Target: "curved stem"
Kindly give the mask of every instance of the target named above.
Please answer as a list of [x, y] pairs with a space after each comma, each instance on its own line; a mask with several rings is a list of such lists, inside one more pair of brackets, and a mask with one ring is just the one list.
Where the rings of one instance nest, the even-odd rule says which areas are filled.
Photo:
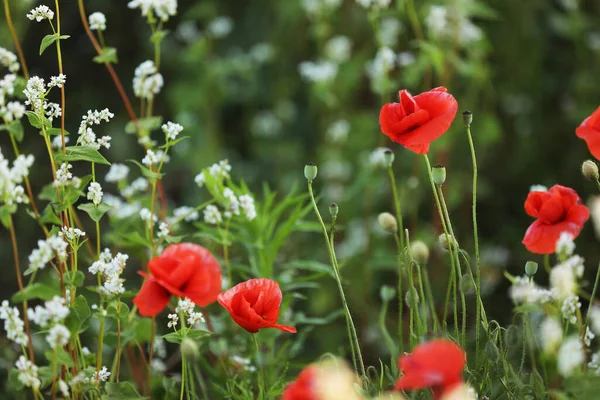
[[265, 382], [264, 371], [262, 365], [260, 361], [260, 349], [257, 338], [257, 333], [252, 334], [255, 345], [256, 353], [256, 358], [257, 366], [259, 371], [258, 374], [258, 378], [259, 394], [258, 399], [260, 400], [265, 398]]
[[584, 325], [589, 326], [590, 314], [590, 312], [593, 306], [594, 300], [596, 295], [600, 280], [600, 264], [597, 269], [596, 277], [591, 296], [590, 301], [586, 315], [586, 320]]
[[5, 18], [16, 48], [20, 63], [23, 70], [24, 79], [29, 80], [29, 74], [27, 66], [22, 49], [20, 45], [19, 39], [13, 24], [8, 3], [8, 0], [4, 0], [4, 4]]

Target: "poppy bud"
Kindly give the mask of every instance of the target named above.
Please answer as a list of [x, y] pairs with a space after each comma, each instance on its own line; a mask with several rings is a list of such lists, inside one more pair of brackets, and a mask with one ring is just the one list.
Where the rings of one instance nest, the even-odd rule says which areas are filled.
[[[442, 233], [438, 238], [438, 242], [441, 248], [445, 250], [449, 250], [450, 249], [450, 245], [449, 241], [452, 242], [452, 240], [453, 240], [451, 236], [446, 237], [446, 233]], [[453, 245], [452, 248], [455, 249], [458, 247], [458, 244], [455, 240]]]
[[538, 269], [538, 263], [533, 261], [528, 261], [525, 265], [525, 271], [528, 276], [530, 276], [530, 277], [535, 275]]
[[378, 215], [378, 222], [382, 229], [387, 232], [392, 233], [393, 233], [397, 232], [398, 226], [396, 218], [391, 214], [387, 212], [385, 212]]
[[421, 265], [425, 265], [429, 258], [429, 251], [428, 247], [423, 241], [419, 241], [412, 242], [410, 247], [413, 258]]
[[473, 118], [473, 116], [471, 112], [467, 110], [462, 114], [462, 115], [465, 126], [470, 126], [472, 122]]
[[439, 165], [435, 165], [432, 169], [432, 175], [434, 183], [439, 186], [443, 185], [446, 179], [446, 170], [444, 166], [437, 164]]
[[380, 289], [380, 296], [383, 302], [388, 302], [393, 299], [396, 294], [396, 290], [392, 287], [387, 285], [383, 285]]
[[587, 160], [582, 163], [581, 169], [583, 176], [587, 179], [594, 180], [598, 180], [600, 176], [599, 177], [599, 172], [597, 164], [593, 161], [591, 160]]
[[495, 343], [492, 341], [488, 341], [485, 347], [485, 351], [486, 355], [490, 361], [495, 362], [499, 359], [499, 350]]
[[335, 203], [331, 203], [329, 206], [329, 210], [331, 215], [333, 218], [337, 217], [339, 209], [338, 205]]
[[313, 163], [311, 162], [307, 164], [306, 163], [304, 170], [304, 175], [307, 180], [309, 183], [313, 181], [316, 178], [318, 170], [317, 166]]
[[405, 297], [405, 301], [408, 307], [410, 308], [414, 308], [418, 307], [419, 301], [419, 296], [417, 290], [413, 287], [412, 287], [406, 292]]
[[393, 152], [389, 149], [385, 149], [387, 150], [384, 150], [383, 156], [386, 166], [387, 167], [391, 167], [392, 164], [395, 158], [395, 156]]
[[181, 352], [184, 357], [189, 361], [195, 360], [198, 358], [199, 354], [199, 349], [197, 343], [191, 339], [187, 338], [184, 338], [181, 344]]

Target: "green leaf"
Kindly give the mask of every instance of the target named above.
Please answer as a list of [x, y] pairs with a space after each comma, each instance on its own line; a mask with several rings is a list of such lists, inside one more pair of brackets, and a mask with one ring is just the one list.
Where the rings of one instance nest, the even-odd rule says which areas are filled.
[[184, 237], [183, 235], [177, 236], [172, 236], [168, 235], [164, 237], [165, 242], [166, 242], [170, 244], [176, 243], [180, 243], [181, 241]]
[[190, 136], [182, 136], [184, 137], [180, 137], [161, 146], [158, 147], [161, 149], [167, 149], [184, 140], [189, 139], [190, 139]]
[[56, 204], [55, 207], [56, 212], [62, 212], [69, 208], [73, 204], [77, 201], [82, 194], [82, 190], [88, 185], [91, 180], [91, 174], [81, 178], [81, 182], [79, 187], [75, 187], [71, 186], [65, 188], [60, 203]]
[[50, 35], [46, 35], [42, 40], [40, 47], [39, 54], [40, 56], [45, 50], [45, 49], [58, 40], [66, 39], [70, 37], [69, 35], [60, 35], [57, 33], [55, 33]]
[[26, 115], [31, 126], [35, 128], [42, 129], [44, 125], [42, 121], [38, 115], [32, 111], [25, 111], [25, 115]]
[[58, 217], [55, 213], [51, 205], [49, 203], [45, 208], [40, 217], [40, 222], [44, 224], [54, 224], [62, 227], [62, 223]]
[[121, 382], [117, 383], [111, 382], [107, 382], [105, 385], [106, 394], [102, 396], [102, 400], [133, 400], [146, 399], [146, 397], [140, 395], [132, 384], [128, 382]]
[[71, 146], [66, 148], [66, 154], [60, 154], [55, 157], [58, 162], [71, 161], [86, 161], [93, 162], [98, 164], [111, 165], [97, 150], [91, 147], [85, 146]]
[[154, 172], [147, 168], [136, 160], [127, 160], [137, 165], [140, 169], [141, 173], [146, 177], [153, 180], [154, 179], [159, 179], [163, 177], [164, 175], [165, 174], [161, 173]]
[[126, 234], [120, 234], [116, 235], [119, 243], [124, 246], [134, 247], [137, 246], [147, 247], [151, 247], [151, 244], [149, 240], [143, 237], [137, 232], [133, 231], [135, 232], [130, 232]]
[[62, 348], [58, 347], [57, 349], [53, 350], [47, 350], [44, 354], [47, 359], [52, 365], [55, 361], [58, 367], [63, 365], [71, 368], [74, 364], [72, 359], [68, 352]]
[[91, 315], [91, 311], [87, 301], [83, 295], [79, 295], [75, 300], [73, 306], [70, 307], [70, 312], [68, 316], [65, 321], [65, 324], [74, 335], [82, 332], [86, 329], [82, 329], [85, 325]]
[[[142, 118], [137, 120], [138, 126], [141, 132], [150, 132], [154, 130], [159, 128], [162, 124], [163, 118], [159, 116], [156, 116], [148, 118]], [[133, 134], [138, 133], [135, 124], [131, 121], [126, 124], [125, 129], [125, 133]]]
[[102, 54], [98, 55], [93, 58], [93, 61], [100, 64], [106, 64], [104, 63], [114, 64], [118, 63], [117, 50], [116, 48], [112, 47], [103, 47], [102, 50]]
[[[60, 128], [50, 128], [46, 130], [46, 134], [52, 136], [60, 136], [62, 131], [61, 130]], [[67, 136], [71, 134], [69, 132], [65, 130], [64, 132], [66, 137]]]
[[9, 373], [8, 378], [8, 382], [10, 387], [18, 391], [22, 390], [24, 389], [24, 385], [19, 379], [20, 371], [15, 368], [12, 368]]
[[184, 336], [180, 337], [177, 332], [171, 332], [160, 337], [164, 339], [168, 342], [173, 343], [180, 343], [186, 338], [194, 340], [204, 338], [211, 335], [211, 332], [202, 330], [191, 330]]
[[86, 203], [84, 204], [80, 204], [77, 208], [87, 213], [93, 221], [98, 222], [106, 212], [110, 210], [111, 206], [106, 203], [100, 203], [97, 207], [92, 203]]
[[82, 271], [75, 271], [73, 274], [73, 271], [67, 271], [64, 276], [64, 281], [73, 285], [77, 287], [79, 287], [83, 286], [85, 275]]
[[166, 36], [168, 33], [168, 31], [164, 30], [159, 30], [151, 35], [150, 40], [153, 43], [157, 44], [161, 42]]
[[57, 288], [51, 287], [41, 283], [34, 283], [24, 288], [23, 291], [18, 292], [12, 296], [11, 301], [14, 303], [20, 303], [31, 299], [35, 299], [50, 300], [55, 296], [59, 296], [60, 292]]
[[16, 212], [17, 208], [15, 204], [8, 206], [9, 205], [1, 206], [0, 209], [0, 220], [2, 224], [5, 228], [9, 229], [11, 225], [11, 215]]
[[7, 131], [19, 142], [23, 141], [22, 140], [24, 135], [23, 131], [23, 127], [20, 120], [15, 120], [8, 124], [6, 124], [0, 125], [0, 131]]
[[117, 301], [116, 301], [112, 303], [107, 307], [107, 316], [108, 316], [115, 319], [119, 319], [122, 321], [126, 321], [128, 317], [129, 311], [130, 311], [128, 306], [126, 303], [120, 302], [120, 311], [118, 308]]

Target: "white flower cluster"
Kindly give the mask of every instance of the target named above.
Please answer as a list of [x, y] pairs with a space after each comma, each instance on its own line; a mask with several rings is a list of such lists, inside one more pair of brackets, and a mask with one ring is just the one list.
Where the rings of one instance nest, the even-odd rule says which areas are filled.
[[142, 208], [139, 213], [141, 219], [147, 223], [149, 225], [151, 225], [151, 220], [154, 224], [158, 220], [157, 216], [153, 213], [147, 208]]
[[21, 185], [25, 177], [29, 176], [29, 168], [33, 165], [34, 159], [33, 155], [19, 155], [15, 160], [11, 169], [8, 161], [4, 156], [0, 149], [0, 201], [7, 205], [10, 205], [22, 203], [28, 203], [28, 199], [25, 194], [25, 190]]
[[223, 38], [230, 34], [233, 28], [233, 20], [229, 17], [225, 16], [217, 17], [210, 22], [207, 27], [207, 34], [212, 37], [219, 39]]
[[577, 293], [577, 278], [582, 278], [584, 271], [584, 259], [577, 255], [575, 255], [570, 257], [563, 262], [553, 267], [550, 274], [550, 285], [556, 298], [563, 299], [569, 295]]
[[301, 76], [305, 81], [313, 83], [324, 83], [333, 81], [337, 75], [338, 71], [338, 64], [331, 61], [322, 60], [317, 62], [309, 61], [304, 61], [299, 64], [299, 72]]
[[46, 87], [44, 79], [37, 76], [32, 76], [27, 82], [26, 87], [23, 91], [27, 99], [25, 102], [26, 105], [30, 105], [32, 109], [35, 113], [39, 115], [43, 113], [43, 108], [46, 91]]
[[176, 220], [182, 219], [187, 222], [191, 222], [195, 221], [199, 219], [199, 212], [193, 208], [188, 206], [181, 206], [173, 210], [173, 217], [170, 223], [172, 223]]
[[164, 83], [163, 76], [158, 71], [153, 61], [147, 60], [142, 63], [135, 69], [133, 81], [133, 87], [135, 96], [144, 99], [151, 99], [160, 92]]
[[20, 102], [14, 101], [13, 102], [9, 102], [4, 106], [0, 106], [0, 117], [4, 119], [7, 122], [11, 122], [16, 120], [20, 120], [24, 115], [26, 109]]
[[[209, 167], [208, 171], [210, 175], [218, 180], [222, 181], [230, 178], [229, 172], [231, 171], [231, 165], [229, 165], [228, 160], [226, 159], [214, 164]], [[196, 184], [200, 187], [203, 187], [205, 180], [204, 172], [199, 173], [201, 174], [196, 175], [195, 180]]]
[[89, 15], [89, 26], [91, 30], [95, 30], [102, 31], [106, 30], [106, 18], [104, 14], [100, 12], [95, 12]]
[[591, 345], [592, 340], [595, 338], [595, 334], [592, 331], [589, 326], [585, 328], [586, 329], [584, 337], [584, 342], [587, 348], [588, 346], [588, 349]]
[[93, 381], [97, 381], [104, 382], [108, 380], [111, 374], [108, 370], [106, 366], [103, 366], [100, 371], [95, 371], [92, 375], [91, 380]]
[[162, 125], [161, 129], [162, 129], [166, 137], [166, 141], [175, 140], [177, 137], [183, 130], [184, 129], [182, 125], [168, 121], [167, 123]]
[[585, 353], [580, 338], [574, 335], [567, 338], [562, 344], [558, 353], [557, 363], [558, 371], [562, 376], [566, 377], [570, 375], [585, 362]]
[[111, 252], [107, 247], [100, 255], [99, 260], [95, 261], [88, 269], [91, 274], [96, 275], [100, 274], [104, 280], [103, 285], [99, 289], [100, 292], [108, 296], [119, 295], [125, 291], [123, 284], [124, 280], [120, 277], [125, 267], [129, 256], [125, 254], [119, 253], [113, 257]]
[[97, 138], [95, 133], [90, 126], [99, 125], [102, 121], [107, 122], [115, 116], [107, 108], [100, 111], [96, 110], [88, 110], [86, 115], [83, 116], [78, 130], [79, 137], [77, 143], [83, 146], [91, 147], [97, 150], [99, 150], [102, 146], [109, 150], [111, 137], [109, 136], [104, 136], [100, 138]]
[[204, 208], [203, 212], [204, 222], [208, 224], [216, 225], [221, 223], [222, 221], [222, 216], [220, 212], [216, 206], [212, 205], [209, 205]]
[[[452, 16], [456, 18], [455, 24], [451, 23], [450, 17], [447, 6], [436, 5], [432, 5], [426, 18], [425, 23], [432, 37], [442, 39], [456, 37], [459, 43], [464, 45], [482, 39], [483, 35], [481, 29], [472, 23], [468, 17], [463, 12]], [[455, 33], [454, 25], [458, 27], [458, 31]]]
[[151, 365], [151, 369], [155, 372], [162, 374], [167, 370], [166, 364], [164, 363], [163, 359], [167, 357], [167, 353], [166, 349], [165, 340], [161, 338], [157, 337], [154, 342], [154, 352], [155, 356], [152, 361]]
[[117, 196], [109, 194], [104, 194], [104, 202], [110, 206], [109, 214], [113, 217], [117, 219], [124, 219], [132, 216], [138, 214], [142, 207], [140, 201], [135, 201], [131, 203], [124, 202]]
[[176, 15], [177, 11], [177, 0], [133, 0], [128, 3], [128, 7], [132, 9], [139, 8], [141, 11], [143, 16], [147, 17], [150, 13], [154, 13], [157, 17], [163, 21], [167, 21], [170, 16]]
[[128, 175], [130, 170], [128, 166], [124, 164], [116, 163], [112, 163], [109, 170], [105, 177], [106, 182], [118, 182], [126, 179]]
[[236, 364], [240, 367], [249, 372], [253, 372], [256, 371], [256, 367], [252, 365], [251, 364], [251, 360], [237, 355], [232, 355], [231, 357], [231, 361], [235, 364]]
[[395, 68], [397, 57], [394, 51], [388, 47], [381, 47], [373, 60], [368, 62], [366, 66], [366, 71], [367, 75], [370, 79], [372, 88], [378, 93], [384, 90], [384, 84], [388, 78], [389, 72]]
[[78, 177], [74, 177], [70, 170], [73, 166], [64, 161], [56, 172], [56, 178], [52, 184], [56, 187], [68, 187], [66, 186], [80, 187], [81, 181]]
[[347, 36], [339, 35], [333, 37], [326, 42], [324, 52], [328, 59], [335, 62], [340, 64], [345, 62], [350, 59], [351, 53], [352, 42]]
[[377, 8], [385, 8], [387, 7], [391, 4], [391, 0], [356, 0], [357, 3], [363, 7], [366, 8], [372, 7]]
[[179, 318], [177, 314], [168, 314], [168, 318], [169, 320], [168, 325], [167, 323], [168, 328], [172, 328], [176, 330], [176, 327], [178, 323]]
[[145, 156], [142, 160], [142, 164], [143, 164], [149, 167], [153, 166], [158, 164], [164, 155], [164, 152], [161, 150], [155, 152], [149, 149], [148, 149]]
[[66, 81], [66, 77], [64, 74], [60, 74], [57, 76], [52, 76], [49, 83], [47, 85], [48, 88], [56, 87], [58, 88], [62, 88]]
[[121, 195], [126, 198], [130, 198], [137, 193], [145, 192], [148, 189], [149, 185], [148, 181], [142, 177], [138, 177], [127, 187], [121, 190]]
[[250, 221], [256, 218], [257, 215], [254, 200], [249, 194], [245, 194], [239, 197], [240, 206], [242, 209], [245, 215], [246, 219]]
[[572, 255], [575, 249], [575, 245], [573, 235], [567, 232], [562, 232], [559, 238], [556, 243], [556, 248], [555, 253], [559, 256], [567, 257]]
[[52, 349], [53, 348], [62, 347], [68, 344], [70, 339], [70, 332], [67, 327], [61, 324], [55, 324], [49, 331], [46, 339]]
[[44, 306], [37, 305], [34, 309], [28, 309], [28, 319], [43, 328], [46, 328], [51, 325], [57, 324], [61, 324], [69, 314], [69, 309], [64, 298], [55, 295], [52, 300], [46, 301]]
[[539, 329], [539, 333], [541, 341], [541, 346], [544, 352], [551, 354], [555, 353], [560, 345], [562, 341], [563, 335], [563, 328], [559, 320], [553, 317], [547, 317], [541, 324]]
[[588, 363], [588, 367], [593, 371], [595, 375], [600, 377], [600, 353], [595, 353], [593, 354], [592, 354], [590, 362]]
[[258, 113], [252, 118], [251, 125], [251, 130], [253, 134], [259, 137], [263, 137], [270, 138], [278, 136], [282, 129], [283, 125], [282, 121], [278, 117], [274, 112], [269, 110], [265, 110]]
[[542, 288], [535, 284], [529, 277], [525, 276], [521, 277], [517, 276], [514, 281], [509, 291], [509, 295], [514, 303], [531, 303], [544, 304], [553, 300], [553, 292]]
[[75, 228], [63, 226], [58, 234], [59, 237], [64, 240], [68, 241], [70, 243], [78, 243], [79, 239], [86, 235], [86, 233], [78, 228]]
[[47, 19], [51, 20], [54, 16], [54, 13], [48, 6], [42, 5], [33, 9], [26, 15], [29, 20], [36, 20], [37, 22], [41, 22], [42, 20]]
[[43, 108], [45, 111], [45, 115], [47, 119], [52, 123], [53, 119], [58, 117], [62, 115], [62, 110], [58, 104], [56, 103], [48, 102], [44, 102], [43, 104]]
[[62, 262], [66, 261], [68, 243], [59, 236], [51, 236], [45, 240], [38, 240], [38, 248], [33, 250], [29, 257], [29, 266], [28, 271], [32, 272], [41, 269], [45, 268], [46, 264], [56, 257]]
[[326, 138], [329, 142], [334, 143], [344, 143], [347, 139], [351, 127], [349, 122], [343, 118], [339, 120], [335, 121], [329, 125], [326, 131]]
[[17, 56], [13, 53], [6, 49], [0, 46], [0, 65], [6, 67], [11, 72], [17, 72], [20, 68], [19, 62], [17, 60]]
[[34, 389], [39, 389], [41, 382], [38, 375], [38, 367], [31, 361], [27, 360], [25, 356], [21, 355], [17, 361], [16, 360], [15, 366], [19, 372], [18, 379], [24, 386], [33, 388]]
[[[52, 141], [52, 147], [56, 149], [62, 149], [62, 139], [61, 135], [56, 135]], [[64, 137], [65, 145], [69, 143], [70, 139], [68, 136], [66, 136]]]
[[383, 147], [378, 147], [370, 153], [368, 158], [368, 162], [370, 166], [375, 167], [386, 168], [387, 164], [385, 156], [385, 152], [390, 149]]
[[7, 334], [7, 338], [20, 345], [26, 345], [28, 341], [27, 337], [24, 331], [24, 321], [20, 317], [20, 311], [15, 307], [10, 307], [9, 302], [5, 299], [0, 306], [0, 319], [4, 321], [4, 328]]
[[338, 8], [341, 4], [343, 0], [302, 0], [301, 4], [303, 8], [308, 15], [320, 15], [325, 13], [332, 12]]
[[205, 322], [202, 312], [194, 312], [195, 305], [190, 299], [186, 298], [187, 299], [179, 299], [178, 304], [176, 308], [176, 312], [182, 314], [187, 317], [187, 322], [190, 327], [196, 324], [201, 322]]
[[159, 230], [157, 234], [158, 238], [164, 239], [165, 238], [170, 234], [169, 226], [167, 222], [160, 222], [159, 225]]
[[101, 185], [97, 182], [91, 182], [88, 188], [87, 199], [92, 201], [95, 206], [97, 206], [101, 203], [103, 194]]
[[404, 29], [404, 27], [400, 21], [396, 18], [392, 17], [386, 17], [380, 20], [379, 41], [382, 46], [391, 47], [396, 46], [401, 35]]
[[572, 294], [567, 296], [562, 303], [561, 310], [564, 319], [566, 319], [569, 323], [573, 324], [577, 324], [577, 310], [581, 308], [581, 303], [577, 295]]

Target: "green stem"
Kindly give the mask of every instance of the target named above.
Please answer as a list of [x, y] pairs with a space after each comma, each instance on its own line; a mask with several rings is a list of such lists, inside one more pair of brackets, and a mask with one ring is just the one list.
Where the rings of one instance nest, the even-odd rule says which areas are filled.
[[544, 257], [544, 267], [548, 274], [550, 275], [551, 271], [550, 259], [550, 255], [549, 254], [545, 254]]
[[256, 351], [256, 359], [258, 370], [259, 397], [258, 398], [259, 400], [265, 398], [265, 381], [264, 372], [261, 361], [260, 356], [260, 349], [257, 338], [257, 333], [252, 334], [255, 345]]
[[404, 303], [403, 294], [403, 287], [402, 283], [403, 273], [403, 264], [401, 260], [401, 247], [402, 245], [397, 235], [395, 235], [395, 241], [398, 248], [398, 257], [397, 261], [398, 263], [398, 308], [399, 306], [398, 315], [398, 324], [399, 346], [399, 354], [403, 354], [403, 331], [404, 333], [403, 324], [404, 319], [403, 316]]
[[592, 292], [590, 300], [590, 303], [587, 310], [586, 316], [586, 320], [585, 325], [589, 327], [590, 313], [591, 309], [592, 309], [595, 298], [600, 280], [600, 264], [597, 269], [597, 271], [595, 281]]
[[475, 253], [475, 257], [476, 261], [475, 270], [476, 277], [475, 288], [477, 300], [476, 301], [476, 360], [479, 360], [480, 334], [480, 321], [482, 317], [481, 281], [481, 270], [479, 250], [479, 241], [478, 234], [477, 213], [476, 208], [477, 188], [478, 170], [475, 149], [471, 132], [471, 125], [467, 123], [466, 128], [470, 148], [473, 167], [473, 178], [472, 201], [472, 211], [473, 229]]
[[368, 379], [365, 368], [359, 342], [355, 326], [348, 306], [340, 276], [337, 260], [334, 249], [330, 243], [327, 230], [317, 206], [312, 187], [312, 182], [308, 181], [308, 187], [309, 193], [313, 207], [323, 231], [324, 238], [325, 240], [334, 272], [334, 274], [338, 287], [344, 311], [352, 332], [349, 338], [351, 342], [354, 341], [357, 359], [358, 360], [361, 374], [364, 379]]
[[184, 398], [186, 374], [186, 362], [185, 357], [183, 353], [181, 353], [182, 365], [182, 377], [180, 393], [180, 400], [183, 400]]
[[385, 323], [388, 307], [388, 301], [384, 300], [380, 311], [379, 320], [379, 327], [386, 343], [389, 351], [392, 357], [396, 358], [398, 353], [397, 354], [396, 346], [393, 340], [390, 335]]

